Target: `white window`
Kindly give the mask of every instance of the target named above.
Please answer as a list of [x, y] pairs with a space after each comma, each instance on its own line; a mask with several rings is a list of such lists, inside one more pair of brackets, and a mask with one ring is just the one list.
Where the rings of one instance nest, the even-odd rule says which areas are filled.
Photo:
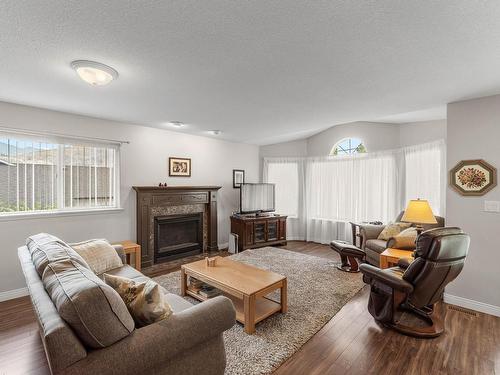
[[274, 163], [270, 162], [267, 166], [267, 180], [266, 182], [275, 184], [275, 195], [276, 199], [275, 206], [276, 212], [291, 217], [298, 217], [299, 197], [299, 178], [298, 163], [291, 162], [287, 163]]
[[119, 206], [118, 186], [119, 176], [119, 149], [116, 145], [60, 140], [51, 140], [14, 134], [0, 133], [0, 215], [4, 216], [13, 213], [48, 212], [75, 210], [91, 210], [107, 208], [115, 208]]
[[335, 144], [330, 153], [331, 156], [344, 155], [359, 153], [366, 153], [367, 151], [363, 141], [357, 138], [347, 138], [342, 140]]

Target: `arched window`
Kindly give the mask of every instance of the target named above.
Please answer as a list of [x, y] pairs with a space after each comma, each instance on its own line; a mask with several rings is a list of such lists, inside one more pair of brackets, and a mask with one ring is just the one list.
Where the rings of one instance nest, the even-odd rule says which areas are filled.
[[346, 138], [336, 143], [332, 149], [330, 153], [331, 156], [344, 155], [359, 153], [366, 153], [367, 149], [363, 143], [363, 141], [357, 138]]

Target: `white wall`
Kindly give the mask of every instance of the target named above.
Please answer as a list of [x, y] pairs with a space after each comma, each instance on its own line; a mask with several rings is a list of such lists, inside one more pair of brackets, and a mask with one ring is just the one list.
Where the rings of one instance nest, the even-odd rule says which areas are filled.
[[[25, 285], [17, 257], [17, 247], [23, 245], [29, 235], [40, 232], [51, 233], [69, 242], [93, 238], [106, 238], [112, 241], [128, 239], [135, 240], [135, 193], [131, 187], [135, 185], [156, 185], [160, 182], [166, 182], [172, 185], [220, 185], [218, 204], [218, 244], [227, 243], [229, 231], [229, 216], [233, 210], [237, 210], [239, 202], [238, 190], [232, 188], [232, 169], [245, 169], [247, 181], [257, 181], [259, 177], [259, 146], [227, 142], [205, 137], [190, 135], [163, 130], [46, 110], [0, 102], [0, 126], [55, 132], [83, 136], [125, 140], [131, 142], [122, 146], [121, 157], [121, 200], [124, 211], [116, 213], [61, 217], [48, 217], [7, 221], [0, 221], [0, 237], [2, 241], [0, 268], [0, 292], [21, 288]], [[187, 157], [192, 158], [192, 178], [168, 178], [168, 156]]]
[[268, 157], [286, 157], [303, 156], [307, 156], [307, 140], [302, 138], [301, 140], [286, 142], [275, 144], [261, 146], [259, 150], [259, 156], [260, 160], [259, 165], [259, 175], [262, 179], [263, 163], [263, 158]]
[[400, 134], [399, 141], [399, 145], [402, 147], [430, 142], [441, 139], [446, 139], [447, 120], [435, 120], [433, 121], [428, 121], [399, 124], [399, 130]]
[[390, 124], [367, 122], [353, 122], [334, 126], [324, 131], [307, 138], [307, 148], [308, 156], [324, 156], [329, 155], [332, 148], [337, 142], [345, 138], [353, 137], [361, 139], [369, 152], [391, 149], [396, 148], [399, 144], [399, 128], [397, 124]]
[[[460, 227], [471, 235], [471, 245], [464, 269], [460, 275], [446, 290], [449, 294], [495, 306], [500, 312], [500, 272], [497, 264], [500, 254], [499, 230], [500, 226], [500, 214], [484, 212], [484, 200], [491, 200], [500, 201], [500, 188], [498, 186], [482, 197], [464, 197], [448, 187], [447, 192], [447, 225]], [[447, 143], [447, 166], [450, 171], [460, 160], [469, 159], [483, 159], [495, 167], [500, 169], [500, 148], [498, 144], [500, 137], [500, 95], [448, 104]]]
[[262, 166], [262, 158], [267, 157], [317, 156], [325, 156], [329, 154], [333, 146], [342, 139], [350, 137], [355, 137], [361, 139], [365, 144], [369, 152], [393, 149], [400, 147], [425, 143], [441, 139], [446, 139], [446, 120], [436, 120], [401, 124], [393, 124], [370, 122], [358, 122], [336, 125], [326, 130], [305, 139], [294, 141], [262, 146], [260, 148], [261, 168]]

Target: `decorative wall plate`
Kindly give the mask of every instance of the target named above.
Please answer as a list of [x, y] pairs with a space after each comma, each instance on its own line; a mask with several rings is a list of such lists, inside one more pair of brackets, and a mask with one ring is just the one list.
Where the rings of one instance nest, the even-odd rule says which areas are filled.
[[497, 185], [497, 172], [496, 168], [492, 166], [484, 160], [479, 159], [477, 160], [464, 160], [459, 162], [450, 172], [450, 186], [462, 195], [467, 196], [480, 196], [485, 194]]

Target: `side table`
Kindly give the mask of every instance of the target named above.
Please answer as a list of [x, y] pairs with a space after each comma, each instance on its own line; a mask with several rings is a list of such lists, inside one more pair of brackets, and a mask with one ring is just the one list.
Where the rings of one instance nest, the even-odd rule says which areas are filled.
[[397, 264], [400, 258], [413, 258], [413, 250], [405, 250], [390, 248], [386, 248], [380, 255], [380, 268], [383, 269], [398, 265]]
[[117, 243], [123, 246], [123, 248], [126, 258], [126, 263], [130, 265], [131, 265], [131, 256], [134, 255], [134, 268], [136, 268], [139, 272], [141, 269], [141, 246], [131, 241], [127, 240], [123, 241], [121, 241]]

